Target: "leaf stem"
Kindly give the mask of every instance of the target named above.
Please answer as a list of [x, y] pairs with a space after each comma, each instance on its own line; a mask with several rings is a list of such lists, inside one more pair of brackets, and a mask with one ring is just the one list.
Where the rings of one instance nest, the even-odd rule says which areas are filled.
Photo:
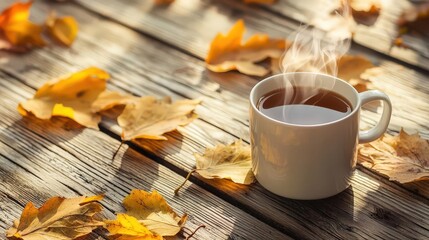
[[113, 155], [111, 161], [112, 159], [112, 163], [113, 162], [120, 149], [124, 143], [124, 141], [121, 141], [120, 145], [119, 146]]
[[[195, 229], [195, 230], [191, 232], [191, 234], [187, 236], [185, 240], [189, 240], [200, 228], [204, 228], [207, 227], [203, 224], [199, 226]], [[185, 228], [189, 230], [191, 229], [187, 228]]]
[[197, 170], [195, 169], [194, 169], [190, 171], [185, 179], [183, 183], [174, 190], [174, 194], [177, 196], [179, 191], [184, 185], [188, 180], [190, 178], [191, 174], [195, 172]]

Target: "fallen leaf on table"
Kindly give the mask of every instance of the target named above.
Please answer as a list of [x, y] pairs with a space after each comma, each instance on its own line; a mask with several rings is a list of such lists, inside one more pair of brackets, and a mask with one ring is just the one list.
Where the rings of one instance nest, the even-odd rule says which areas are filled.
[[135, 218], [153, 233], [162, 236], [175, 236], [181, 229], [187, 219], [187, 215], [186, 214], [181, 217], [177, 215], [162, 196], [158, 192], [154, 190], [150, 193], [143, 190], [139, 190], [135, 189], [124, 199], [123, 204], [127, 211], [126, 214]]
[[40, 47], [46, 45], [42, 37], [43, 27], [39, 25], [33, 23], [28, 20], [30, 13], [30, 8], [32, 4], [32, 1], [30, 1], [26, 3], [16, 3], [12, 5], [8, 8], [3, 11], [0, 15], [0, 29], [6, 39], [13, 45], [18, 46], [29, 48], [36, 47]]
[[243, 2], [247, 4], [251, 3], [264, 4], [271, 4], [275, 2], [277, 0], [243, 0]]
[[121, 136], [123, 140], [130, 140], [140, 138], [159, 140], [168, 140], [163, 134], [174, 130], [179, 126], [183, 126], [188, 124], [194, 120], [197, 116], [193, 112], [197, 105], [200, 104], [201, 100], [181, 100], [171, 103], [171, 98], [157, 99], [151, 96], [141, 98], [137, 101], [127, 104], [123, 112], [118, 118], [119, 127], [120, 125], [123, 131]]
[[429, 180], [429, 142], [423, 139], [417, 134], [409, 135], [404, 131], [402, 129], [398, 136], [389, 136], [387, 135], [373, 142], [367, 143], [359, 146], [358, 151], [358, 159], [361, 164], [380, 173], [388, 176], [390, 180], [402, 183], [424, 180]]
[[119, 213], [121, 214], [117, 214], [117, 220], [109, 220], [105, 221], [106, 225], [106, 229], [108, 230], [110, 234], [109, 239], [124, 240], [163, 240], [162, 236], [154, 234], [134, 217], [125, 214]]
[[368, 59], [362, 56], [356, 55], [344, 55], [337, 61], [338, 75], [337, 73], [338, 78], [342, 79], [349, 82], [358, 92], [362, 92], [367, 90], [373, 87], [371, 81], [365, 76], [369, 75], [365, 73], [375, 67]]
[[125, 105], [134, 102], [139, 101], [140, 98], [132, 95], [124, 94], [118, 92], [110, 91], [107, 90], [98, 95], [97, 99], [93, 102], [91, 108], [93, 113], [104, 111], [112, 108], [119, 105]]
[[376, 21], [380, 14], [381, 6], [381, 0], [349, 0], [349, 3], [352, 11], [352, 15], [356, 22], [369, 26], [373, 25]]
[[89, 234], [96, 228], [104, 225], [103, 221], [99, 221], [96, 215], [102, 211], [102, 205], [95, 201], [101, 200], [104, 196], [83, 197], [72, 198], [54, 197], [45, 202], [38, 210], [31, 202], [27, 204], [23, 211], [19, 221], [15, 221], [14, 226], [8, 230], [6, 234], [8, 238], [28, 240], [45, 239], [43, 240], [56, 239], [64, 239], [62, 240], [74, 239]]
[[75, 39], [77, 35], [78, 31], [78, 24], [75, 19], [71, 16], [57, 17], [56, 16], [55, 12], [52, 12], [48, 17], [47, 22], [46, 20], [46, 25], [51, 36], [58, 41], [63, 44], [67, 46], [71, 46]]
[[15, 22], [27, 21], [30, 15], [30, 10], [32, 3], [32, 1], [30, 1], [26, 3], [22, 3], [18, 2], [13, 4], [2, 12], [0, 15], [0, 28], [2, 29], [8, 25], [9, 24]]
[[196, 172], [200, 174], [203, 177], [208, 179], [219, 178], [224, 178], [229, 179], [236, 183], [249, 185], [254, 182], [255, 178], [251, 170], [252, 167], [251, 162], [251, 153], [250, 146], [243, 144], [241, 140], [237, 140], [229, 145], [220, 144], [212, 148], [207, 148], [203, 155], [195, 154], [194, 155], [196, 159]]
[[429, 36], [429, 3], [424, 3], [417, 6], [411, 8], [407, 10], [401, 15], [397, 21], [397, 24], [399, 28], [399, 35], [407, 33], [415, 33], [423, 35]]
[[109, 73], [97, 68], [93, 67], [71, 74], [71, 75], [47, 82], [37, 91], [33, 98], [19, 104], [18, 110], [24, 117], [30, 113], [34, 114], [37, 118], [44, 119], [49, 119], [53, 116], [60, 116], [69, 118], [84, 126], [98, 129], [98, 124], [102, 118], [99, 115], [91, 111], [92, 104], [97, 98], [99, 94], [105, 90], [106, 86], [106, 82], [109, 77]]
[[252, 36], [243, 44], [242, 40], [245, 30], [245, 26], [243, 20], [239, 20], [226, 35], [220, 33], [215, 37], [210, 46], [209, 52], [205, 60], [208, 69], [214, 72], [225, 72], [233, 70], [237, 70], [242, 73], [250, 75], [263, 76], [269, 73], [270, 69], [260, 65], [255, 64], [268, 58], [279, 58], [290, 44], [290, 43], [282, 39], [271, 39], [265, 34], [256, 34]]

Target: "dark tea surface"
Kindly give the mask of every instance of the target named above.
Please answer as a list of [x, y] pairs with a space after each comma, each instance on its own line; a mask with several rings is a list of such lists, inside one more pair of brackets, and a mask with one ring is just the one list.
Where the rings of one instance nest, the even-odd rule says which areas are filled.
[[257, 107], [263, 114], [282, 122], [293, 124], [308, 125], [328, 123], [342, 118], [351, 113], [352, 109], [351, 105], [347, 99], [337, 93], [324, 89], [316, 89], [305, 87], [293, 87], [288, 92], [286, 88], [277, 89], [266, 94], [259, 99]]

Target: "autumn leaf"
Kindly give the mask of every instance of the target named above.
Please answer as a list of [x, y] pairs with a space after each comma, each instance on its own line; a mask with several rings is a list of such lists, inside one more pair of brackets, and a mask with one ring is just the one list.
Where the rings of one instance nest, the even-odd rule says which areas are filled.
[[413, 7], [404, 11], [398, 19], [397, 24], [399, 28], [399, 35], [407, 33], [415, 33], [423, 35], [429, 36], [428, 30], [429, 20], [429, 3], [423, 3]]
[[398, 136], [389, 136], [387, 135], [373, 142], [367, 143], [359, 146], [358, 151], [358, 159], [361, 164], [380, 173], [388, 176], [390, 180], [402, 183], [424, 180], [429, 180], [429, 142], [423, 139], [417, 134], [409, 135], [404, 131], [402, 129]]
[[139, 101], [138, 101], [127, 104], [123, 112], [118, 118], [119, 127], [120, 125], [123, 131], [121, 136], [123, 140], [129, 140], [141, 138], [160, 140], [168, 140], [163, 134], [174, 130], [179, 126], [183, 126], [188, 124], [194, 120], [197, 116], [193, 112], [196, 107], [202, 100], [180, 100], [172, 103], [170, 98], [159, 100], [151, 96], [139, 98]]
[[143, 190], [139, 190], [135, 189], [124, 199], [123, 204], [127, 211], [126, 214], [130, 216], [134, 217], [148, 229], [155, 234], [162, 236], [175, 236], [181, 229], [187, 219], [187, 215], [186, 214], [181, 217], [177, 215], [162, 196], [155, 190], [150, 193]]
[[226, 35], [220, 33], [215, 37], [210, 46], [209, 52], [205, 61], [209, 70], [216, 72], [225, 72], [233, 70], [237, 70], [242, 73], [250, 75], [263, 76], [269, 73], [270, 69], [260, 65], [255, 64], [268, 58], [280, 58], [286, 48], [290, 43], [282, 39], [271, 39], [265, 34], [256, 34], [252, 36], [243, 44], [242, 40], [245, 30], [245, 26], [243, 20], [239, 20]]
[[26, 3], [22, 3], [18, 2], [13, 4], [2, 12], [0, 15], [0, 28], [2, 29], [6, 27], [8, 25], [15, 22], [27, 21], [30, 15], [30, 9], [32, 5], [32, 1], [30, 1]]
[[58, 17], [57, 19], [55, 12], [52, 12], [49, 16], [46, 22], [46, 25], [51, 36], [59, 42], [67, 46], [71, 46], [75, 39], [77, 35], [78, 31], [78, 24], [74, 18], [74, 17], [70, 16]]
[[194, 155], [196, 159], [196, 169], [195, 171], [205, 178], [209, 179], [218, 178], [222, 178], [231, 179], [233, 182], [243, 184], [250, 184], [254, 182], [255, 178], [251, 170], [251, 155], [250, 146], [246, 145], [240, 140], [237, 140], [229, 145], [220, 144], [212, 148], [207, 148], [203, 155], [195, 154]]
[[83, 197], [72, 198], [54, 197], [45, 202], [40, 208], [36, 208], [31, 202], [27, 204], [22, 213], [20, 220], [15, 222], [13, 227], [8, 230], [6, 234], [8, 238], [23, 239], [23, 240], [50, 239], [74, 239], [89, 234], [96, 228], [105, 224], [97, 219], [96, 215], [102, 211], [102, 206], [97, 201], [101, 200], [104, 196]]
[[84, 126], [98, 129], [98, 124], [102, 118], [99, 115], [91, 111], [92, 104], [97, 98], [99, 94], [105, 90], [106, 86], [106, 82], [109, 77], [109, 73], [94, 67], [86, 69], [72, 74], [71, 75], [47, 82], [37, 91], [33, 98], [19, 104], [18, 110], [24, 117], [30, 113], [34, 114], [37, 118], [44, 119], [49, 119], [53, 116], [60, 116], [69, 118]]
[[369, 26], [373, 25], [376, 21], [380, 14], [381, 8], [381, 0], [348, 0], [349, 3], [352, 11], [352, 15], [355, 21], [361, 24], [363, 24]]
[[29, 47], [27, 48], [36, 47], [40, 47], [45, 45], [45, 42], [42, 37], [43, 27], [39, 25], [35, 24], [28, 20], [30, 13], [30, 8], [32, 4], [32, 1], [25, 3], [16, 3], [12, 5], [8, 8], [3, 11], [0, 16], [0, 29], [3, 34], [8, 41], [12, 44], [16, 46]]
[[134, 217], [125, 214], [119, 213], [121, 214], [117, 214], [117, 220], [109, 220], [105, 221], [106, 225], [106, 229], [109, 231], [111, 239], [122, 240], [162, 240], [163, 238], [159, 235], [154, 234]]
[[344, 55], [337, 61], [338, 75], [337, 73], [338, 78], [342, 79], [349, 82], [358, 92], [362, 92], [367, 90], [373, 88], [371, 81], [364, 75], [368, 76], [367, 72], [376, 67], [366, 58], [362, 56], [356, 55]]
[[91, 109], [93, 113], [95, 113], [107, 110], [119, 105], [125, 105], [133, 102], [137, 102], [140, 98], [132, 95], [124, 94], [118, 92], [110, 91], [107, 90], [98, 95], [97, 99], [92, 103]]

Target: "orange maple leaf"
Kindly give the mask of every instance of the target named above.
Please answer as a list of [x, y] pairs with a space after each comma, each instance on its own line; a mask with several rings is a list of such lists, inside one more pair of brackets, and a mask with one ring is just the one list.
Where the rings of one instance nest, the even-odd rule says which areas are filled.
[[215, 72], [226, 72], [232, 70], [237, 70], [245, 74], [260, 76], [266, 75], [270, 70], [262, 66], [254, 64], [268, 58], [279, 58], [290, 44], [287, 40], [279, 39], [270, 39], [268, 35], [264, 34], [256, 34], [252, 36], [243, 44], [242, 40], [245, 30], [245, 26], [243, 20], [239, 20], [226, 35], [221, 33], [218, 34], [211, 43], [209, 52], [206, 58], [207, 68]]

